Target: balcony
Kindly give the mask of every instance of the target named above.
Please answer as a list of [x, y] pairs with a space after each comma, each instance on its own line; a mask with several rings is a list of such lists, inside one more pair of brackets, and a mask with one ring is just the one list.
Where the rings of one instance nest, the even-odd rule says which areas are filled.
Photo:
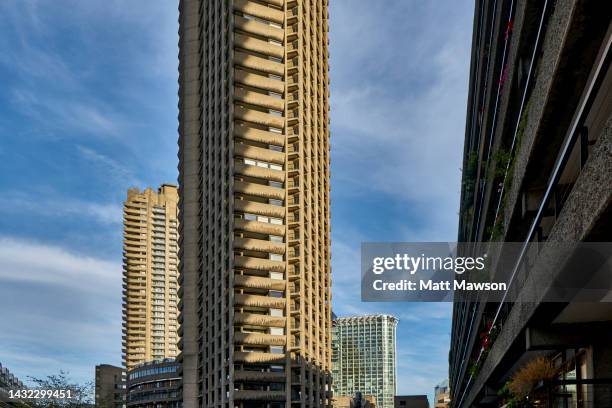
[[270, 56], [281, 59], [284, 57], [284, 47], [279, 45], [274, 44], [270, 42], [262, 40], [242, 34], [234, 34], [234, 45], [240, 48], [250, 51], [265, 55]]
[[253, 257], [241, 256], [235, 256], [234, 261], [236, 267], [241, 268], [262, 271], [281, 272], [285, 272], [285, 262]]
[[234, 91], [234, 99], [238, 101], [257, 106], [272, 109], [278, 111], [284, 111], [285, 105], [284, 99], [252, 91], [245, 90], [244, 88], [240, 88], [236, 87]]
[[277, 254], [285, 254], [285, 247], [284, 243], [279, 243], [270, 241], [251, 238], [234, 238], [234, 248], [250, 250], [260, 252], [265, 252]]
[[286, 318], [281, 316], [274, 316], [264, 315], [252, 313], [235, 313], [234, 318], [234, 323], [239, 324], [254, 326], [267, 327], [285, 327], [286, 323]]
[[280, 28], [271, 26], [253, 19], [249, 19], [236, 15], [234, 18], [234, 28], [249, 33], [264, 37], [275, 40], [281, 42], [284, 40], [284, 31]]
[[234, 226], [236, 230], [243, 230], [243, 231], [259, 233], [268, 235], [285, 236], [285, 226], [255, 221], [250, 221], [242, 219], [235, 219], [234, 222]]
[[283, 129], [285, 125], [285, 119], [281, 116], [277, 116], [238, 105], [235, 107], [234, 114], [235, 118], [246, 122], [250, 122], [255, 124], [279, 129]]
[[260, 352], [234, 352], [234, 359], [236, 362], [262, 364], [283, 364], [285, 361], [285, 354], [268, 353]]
[[240, 370], [234, 372], [234, 381], [242, 381], [265, 382], [284, 382], [287, 375], [283, 372], [275, 372], [253, 371], [248, 371]]
[[252, 141], [279, 146], [285, 146], [285, 136], [281, 134], [253, 128], [241, 123], [237, 123], [234, 128], [234, 136], [247, 140]]
[[234, 400], [243, 400], [266, 401], [285, 401], [286, 397], [285, 391], [271, 391], [249, 390], [238, 390], [234, 392]]
[[276, 62], [260, 57], [255, 56], [244, 52], [236, 51], [234, 54], [234, 61], [237, 66], [241, 66], [247, 68], [280, 76], [284, 76], [284, 64], [282, 63]]
[[[260, 4], [245, 0], [234, 0], [234, 9], [243, 13], [280, 24], [284, 24], [285, 14], [283, 11], [264, 6]], [[279, 0], [272, 0], [268, 2], [272, 4], [279, 3], [283, 3]]]
[[284, 291], [286, 287], [286, 284], [284, 280], [279, 280], [261, 277], [244, 275], [236, 275], [234, 279], [234, 286], [237, 287], [273, 290]]
[[284, 164], [285, 160], [285, 153], [281, 152], [274, 151], [269, 149], [262, 148], [240, 143], [236, 143], [234, 150], [236, 155], [243, 157], [266, 162], [278, 164]]
[[285, 308], [286, 304], [286, 298], [279, 298], [264, 296], [257, 295], [239, 294], [234, 295], [234, 301], [235, 305], [240, 306], [256, 307], [267, 308]]
[[285, 208], [268, 204], [255, 202], [244, 200], [234, 200], [234, 206], [235, 210], [248, 213], [264, 216], [278, 218], [283, 219], [285, 216]]
[[235, 163], [234, 170], [235, 174], [239, 174], [242, 175], [271, 181], [284, 182], [285, 178], [285, 173], [280, 170], [274, 170], [252, 165], [247, 165], [243, 163]]
[[235, 70], [234, 78], [235, 82], [265, 90], [274, 92], [279, 94], [283, 94], [285, 89], [284, 85], [284, 81], [253, 73], [238, 69]]
[[236, 332], [234, 335], [234, 344], [255, 345], [280, 346], [286, 346], [286, 337], [283, 335], [275, 335], [260, 333], [253, 333]]
[[233, 189], [235, 193], [241, 193], [247, 195], [265, 198], [270, 199], [281, 200], [285, 199], [285, 189], [270, 186], [254, 183], [239, 181], [235, 181]]

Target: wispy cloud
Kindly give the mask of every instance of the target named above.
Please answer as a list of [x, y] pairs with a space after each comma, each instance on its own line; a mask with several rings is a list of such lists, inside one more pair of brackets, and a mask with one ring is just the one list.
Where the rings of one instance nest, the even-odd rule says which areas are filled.
[[115, 287], [121, 275], [121, 266], [116, 263], [85, 256], [76, 255], [60, 247], [47, 245], [8, 237], [0, 237], [0, 280], [22, 282], [49, 284], [77, 289], [92, 293], [97, 293], [107, 296], [112, 293], [109, 289]]
[[22, 379], [29, 375], [41, 377], [55, 373], [60, 369], [68, 370], [80, 381], [91, 380], [94, 365], [101, 362], [119, 363], [121, 326], [121, 267], [118, 263], [79, 254], [58, 246], [3, 236], [0, 240], [0, 305], [4, 330], [0, 331], [0, 360]]
[[92, 220], [100, 224], [117, 225], [122, 223], [122, 206], [115, 203], [100, 203], [83, 201], [75, 198], [65, 197], [49, 192], [41, 194], [37, 192], [30, 193], [24, 192], [4, 192], [0, 197], [0, 212], [6, 216], [28, 213], [33, 219], [40, 217], [71, 217], [71, 219]]
[[99, 174], [103, 174], [113, 179], [120, 185], [139, 186], [143, 184], [143, 182], [134, 176], [133, 171], [124, 164], [106, 155], [100, 153], [90, 148], [84, 146], [78, 145], [77, 149], [84, 159], [90, 162], [92, 165], [101, 167], [100, 168]]

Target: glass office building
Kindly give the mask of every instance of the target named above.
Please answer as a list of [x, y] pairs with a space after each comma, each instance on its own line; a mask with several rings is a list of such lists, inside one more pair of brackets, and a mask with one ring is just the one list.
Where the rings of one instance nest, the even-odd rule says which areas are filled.
[[375, 395], [377, 407], [384, 408], [392, 408], [394, 404], [394, 397], [396, 389], [396, 328], [398, 321], [395, 317], [387, 315], [373, 315], [365, 316], [339, 318], [334, 320], [332, 340], [332, 366], [334, 390], [334, 396], [353, 396], [357, 392], [367, 395]]

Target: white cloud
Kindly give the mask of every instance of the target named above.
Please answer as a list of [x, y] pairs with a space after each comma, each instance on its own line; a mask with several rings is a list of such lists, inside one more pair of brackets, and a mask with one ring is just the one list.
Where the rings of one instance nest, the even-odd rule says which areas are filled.
[[112, 178], [118, 185], [122, 185], [126, 187], [131, 186], [138, 186], [144, 184], [139, 179], [135, 177], [131, 169], [130, 169], [125, 165], [118, 161], [87, 147], [78, 145], [77, 149], [81, 156], [94, 165], [99, 166], [101, 171], [97, 172], [103, 176]]
[[121, 265], [117, 263], [72, 253], [60, 247], [47, 245], [25, 240], [20, 240], [9, 237], [0, 237], [0, 281], [9, 281], [46, 284], [76, 289], [90, 293], [108, 295], [111, 288], [115, 288], [121, 277]]
[[58, 246], [2, 236], [0, 240], [0, 308], [3, 312], [0, 317], [0, 361], [24, 381], [27, 376], [43, 377], [67, 369], [77, 381], [84, 382], [92, 379], [95, 364], [104, 363], [118, 364], [121, 351], [121, 265], [115, 262], [75, 253]]
[[96, 221], [98, 224], [109, 225], [122, 223], [122, 207], [114, 203], [102, 203], [90, 202], [68, 197], [60, 196], [53, 192], [40, 193], [12, 192], [8, 191], [0, 195], [0, 213], [7, 215], [12, 214], [22, 215], [27, 212], [31, 218], [32, 216], [53, 217], [70, 217], [74, 219], [87, 219]]

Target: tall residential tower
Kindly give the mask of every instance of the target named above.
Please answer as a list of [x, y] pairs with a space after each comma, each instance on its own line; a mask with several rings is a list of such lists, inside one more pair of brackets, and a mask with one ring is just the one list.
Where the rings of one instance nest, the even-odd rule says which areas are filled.
[[334, 320], [333, 335], [333, 373], [334, 391], [336, 395], [344, 397], [353, 396], [358, 392], [376, 397], [376, 406], [382, 408], [393, 408], [396, 389], [396, 329], [398, 320], [394, 316], [384, 315], [361, 316], [338, 318]]
[[328, 0], [181, 0], [179, 4], [179, 135], [180, 278], [180, 342], [184, 407], [321, 407], [330, 405], [331, 335], [329, 189]]
[[156, 192], [148, 188], [142, 192], [137, 189], [130, 189], [124, 205], [123, 325], [123, 352], [124, 366], [129, 370], [139, 364], [153, 360], [176, 357], [178, 342], [177, 334], [178, 250], [177, 246], [178, 242], [177, 207], [178, 195], [176, 186], [164, 184]]

